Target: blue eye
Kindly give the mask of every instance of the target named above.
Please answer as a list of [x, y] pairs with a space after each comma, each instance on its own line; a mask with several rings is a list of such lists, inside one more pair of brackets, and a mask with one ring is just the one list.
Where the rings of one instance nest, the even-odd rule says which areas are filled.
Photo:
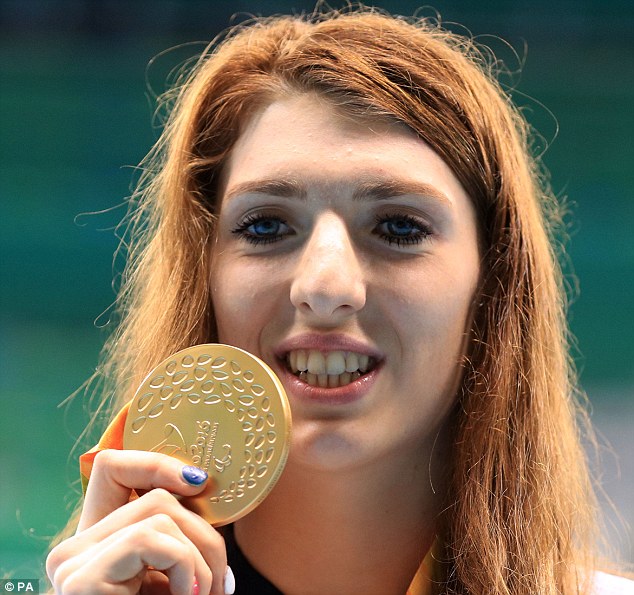
[[408, 215], [399, 214], [395, 215], [381, 215], [376, 218], [376, 225], [372, 232], [389, 244], [395, 244], [398, 246], [419, 244], [431, 235], [431, 231], [428, 225], [414, 217]]
[[250, 225], [247, 229], [251, 234], [261, 237], [269, 237], [278, 235], [282, 224], [279, 220], [271, 219], [262, 219]]
[[278, 217], [262, 215], [248, 215], [232, 233], [236, 234], [252, 244], [266, 244], [276, 242], [293, 233], [287, 223]]
[[389, 234], [400, 237], [407, 237], [411, 235], [416, 232], [416, 226], [411, 222], [407, 220], [403, 219], [398, 219], [385, 222], [386, 230]]

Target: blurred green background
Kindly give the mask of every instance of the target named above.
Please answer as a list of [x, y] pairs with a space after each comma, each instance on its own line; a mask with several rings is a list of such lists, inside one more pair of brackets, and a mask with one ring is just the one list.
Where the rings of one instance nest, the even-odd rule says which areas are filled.
[[[76, 461], [68, 455], [86, 420], [81, 393], [69, 407], [58, 407], [93, 372], [107, 328], [107, 309], [112, 300], [113, 255], [118, 243], [112, 228], [124, 213], [123, 202], [134, 179], [134, 168], [157, 138], [148, 84], [160, 92], [171, 69], [202, 46], [187, 46], [158, 58], [148, 70], [148, 62], [164, 50], [191, 41], [207, 41], [230, 23], [232, 15], [311, 11], [315, 3], [296, 1], [246, 1], [0, 0], [0, 276], [1, 321], [0, 418], [0, 573], [24, 577], [37, 575], [48, 538], [63, 527], [74, 494], [69, 486], [77, 477]], [[597, 427], [615, 452], [603, 447], [604, 485], [626, 522], [634, 523], [634, 315], [634, 242], [631, 237], [634, 226], [634, 4], [630, 0], [502, 1], [439, 0], [420, 14], [433, 15], [437, 9], [448, 28], [471, 32], [480, 42], [493, 46], [514, 73], [515, 98], [544, 139], [540, 142], [556, 193], [570, 202], [568, 253], [573, 263], [566, 272], [577, 277], [580, 289], [571, 308], [570, 321], [579, 346], [573, 354], [581, 370], [582, 383], [591, 400]], [[633, 561], [630, 529], [622, 526], [613, 510], [607, 513], [612, 540], [625, 559]], [[378, 5], [400, 14], [412, 15], [420, 3], [387, 1]]]

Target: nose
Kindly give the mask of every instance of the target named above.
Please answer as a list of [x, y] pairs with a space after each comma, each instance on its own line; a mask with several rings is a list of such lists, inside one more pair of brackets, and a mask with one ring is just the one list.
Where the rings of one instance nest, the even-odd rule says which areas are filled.
[[302, 251], [291, 286], [291, 302], [298, 311], [308, 317], [309, 321], [319, 323], [337, 323], [357, 312], [364, 307], [366, 300], [366, 289], [360, 260], [344, 221], [335, 213], [327, 212], [318, 218], [309, 238]]

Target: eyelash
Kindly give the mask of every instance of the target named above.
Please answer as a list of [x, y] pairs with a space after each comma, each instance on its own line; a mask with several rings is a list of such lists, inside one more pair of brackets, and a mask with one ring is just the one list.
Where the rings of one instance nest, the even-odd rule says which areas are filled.
[[[373, 232], [390, 245], [394, 244], [398, 246], [416, 245], [421, 243], [433, 234], [430, 227], [418, 218], [405, 214], [393, 213], [395, 214], [388, 214], [380, 215], [375, 218], [376, 225]], [[380, 225], [395, 221], [395, 220], [406, 223], [419, 230], [414, 235], [408, 236], [400, 236], [390, 235], [384, 232], [379, 232], [377, 229]]]
[[[403, 246], [420, 244], [433, 234], [430, 227], [419, 219], [410, 215], [394, 213], [375, 216], [375, 226], [372, 232], [384, 241], [390, 245]], [[281, 226], [288, 227], [288, 223], [277, 215], [255, 214], [246, 216], [231, 233], [254, 245], [265, 245], [277, 242], [294, 233], [290, 230], [279, 235], [259, 236], [249, 231], [249, 228], [264, 221], [275, 221]], [[379, 226], [395, 221], [404, 222], [419, 230], [414, 234], [407, 236], [399, 236], [379, 231]]]
[[252, 214], [246, 216], [231, 233], [237, 235], [242, 239], [254, 245], [264, 245], [274, 243], [283, 239], [289, 235], [295, 235], [291, 232], [285, 233], [280, 235], [264, 236], [258, 236], [248, 231], [251, 226], [264, 221], [275, 221], [284, 226], [288, 227], [287, 221], [275, 215], [257, 214]]

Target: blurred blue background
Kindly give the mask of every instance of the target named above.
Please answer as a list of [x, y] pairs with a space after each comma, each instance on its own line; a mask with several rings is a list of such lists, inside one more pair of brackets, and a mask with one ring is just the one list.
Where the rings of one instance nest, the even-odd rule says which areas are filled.
[[[106, 310], [114, 298], [111, 284], [117, 240], [112, 229], [125, 212], [121, 206], [134, 180], [134, 169], [157, 137], [148, 85], [160, 92], [171, 69], [203, 46], [186, 46], [158, 58], [147, 71], [148, 62], [164, 50], [190, 41], [207, 41], [229, 24], [233, 15], [310, 11], [315, 4], [301, 1], [95, 0], [0, 0], [0, 258], [1, 340], [0, 399], [0, 575], [37, 576], [48, 537], [63, 528], [73, 496], [69, 486], [77, 477], [76, 461], [68, 455], [86, 421], [81, 393], [69, 407], [58, 407], [93, 372], [105, 334]], [[567, 197], [571, 207], [568, 275], [577, 277], [580, 289], [571, 308], [570, 323], [579, 345], [573, 354], [581, 370], [582, 383], [591, 400], [596, 427], [613, 449], [603, 448], [603, 484], [625, 522], [634, 523], [634, 298], [634, 147], [634, 4], [628, 0], [501, 1], [439, 0], [420, 14], [432, 16], [437, 9], [447, 27], [464, 32], [458, 22], [484, 43], [493, 46], [514, 73], [515, 98], [544, 139], [540, 143], [556, 194]], [[626, 560], [634, 562], [630, 530], [607, 508], [611, 539]], [[409, 16], [421, 5], [417, 2], [386, 1], [379, 6]]]

